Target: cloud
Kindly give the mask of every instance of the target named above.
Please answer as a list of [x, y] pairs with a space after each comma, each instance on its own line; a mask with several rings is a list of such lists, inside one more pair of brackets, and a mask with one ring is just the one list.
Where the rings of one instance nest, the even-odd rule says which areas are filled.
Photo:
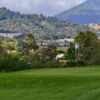
[[0, 7], [5, 7], [13, 11], [19, 11], [21, 13], [26, 13], [24, 14], [30, 13], [30, 14], [34, 13], [32, 14], [36, 13], [38, 14], [42, 13], [44, 15], [48, 16], [52, 16], [60, 13], [71, 8], [72, 7], [73, 7], [87, 0], [0, 0]]
[[68, 3], [65, 1], [59, 1], [58, 3], [57, 1], [55, 8], [60, 11], [66, 9], [68, 9], [70, 7], [70, 3]]
[[80, 4], [84, 2], [83, 1], [85, 2], [87, 0], [76, 0], [75, 1], [76, 4]]

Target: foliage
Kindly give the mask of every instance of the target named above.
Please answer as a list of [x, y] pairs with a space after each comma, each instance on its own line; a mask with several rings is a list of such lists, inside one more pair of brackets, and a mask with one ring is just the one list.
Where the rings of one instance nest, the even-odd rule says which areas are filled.
[[14, 50], [14, 45], [9, 43], [6, 43], [4, 46], [5, 49], [10, 50]]
[[34, 37], [31, 33], [27, 33], [25, 37], [25, 41], [29, 44], [33, 43], [33, 45], [35, 45], [35, 41]]
[[42, 61], [33, 61], [29, 67], [31, 68], [29, 69], [36, 69], [45, 68], [45, 67]]
[[67, 60], [72, 60], [73, 59], [74, 61], [75, 57], [75, 48], [76, 47], [72, 46], [68, 48], [66, 54], [65, 52], [64, 58]]
[[40, 60], [44, 62], [49, 61], [53, 61], [55, 58], [57, 54], [57, 50], [56, 52], [57, 47], [52, 45], [50, 45], [46, 48], [42, 48], [41, 50], [37, 51], [36, 52], [33, 57], [33, 60], [36, 61], [40, 61]]
[[79, 33], [75, 38], [75, 42], [79, 44], [80, 48], [86, 49], [84, 48], [91, 46], [92, 42], [93, 42], [97, 40], [97, 38], [96, 34], [92, 32], [87, 30], [88, 31], [83, 32], [79, 32]]
[[56, 52], [57, 47], [52, 45], [49, 45], [47, 48], [45, 53], [47, 57], [47, 59], [52, 60], [54, 60], [57, 54], [57, 50]]
[[0, 44], [0, 55], [1, 55], [3, 51], [4, 51], [2, 46]]
[[23, 70], [28, 69], [27, 61], [26, 63], [24, 60], [20, 60], [19, 57], [20, 56], [9, 54], [8, 53], [6, 57], [2, 57], [2, 59], [0, 56], [0, 63], [1, 67], [0, 71], [5, 70], [6, 72], [15, 71]]
[[22, 40], [20, 38], [20, 41], [19, 39], [16, 47], [22, 47], [24, 49], [25, 47], [26, 49], [28, 44]]
[[64, 53], [65, 53], [65, 51], [61, 49], [57, 49], [57, 51], [59, 54]]
[[67, 61], [65, 67], [71, 67], [80, 66], [78, 67], [82, 66], [86, 66], [86, 65], [85, 61], [84, 61], [80, 59], [78, 59], [77, 62], [77, 64], [75, 60], [71, 60]]
[[[72, 23], [71, 22], [58, 20], [57, 18], [51, 17], [47, 17], [35, 14], [21, 14], [18, 12], [14, 12], [9, 10], [5, 8], [1, 8], [0, 10], [1, 14], [0, 21], [0, 26], [2, 30], [8, 30], [12, 32], [21, 33], [29, 33], [29, 32], [33, 34], [36, 40], [42, 39], [45, 40], [52, 40], [68, 38], [74, 38], [77, 33], [78, 35], [79, 31], [81, 31], [90, 30], [92, 29], [87, 26], [89, 25], [83, 25]], [[22, 37], [22, 39], [24, 35], [19, 37], [18, 38]], [[93, 30], [95, 29], [91, 30], [95, 32], [95, 30]], [[97, 35], [98, 34], [99, 35], [97, 32], [96, 30]], [[5, 15], [6, 13], [6, 17]], [[4, 33], [6, 33], [5, 31]]]
[[35, 69], [46, 68], [57, 68], [61, 67], [61, 65], [59, 61], [47, 61], [44, 63], [41, 61], [33, 61], [30, 66], [31, 69]]
[[79, 35], [78, 34], [75, 38], [76, 43], [78, 43], [79, 47], [77, 51], [79, 52], [77, 52], [80, 59], [81, 58], [82, 59], [89, 65], [90, 61], [92, 58], [96, 53], [97, 52], [99, 51], [98, 47], [100, 47], [100, 40], [98, 40], [97, 35], [96, 37], [95, 33], [88, 31], [84, 31], [86, 32], [80, 32]]
[[61, 67], [61, 63], [58, 61], [48, 61], [45, 63], [45, 67], [48, 68], [57, 68]]
[[78, 59], [77, 62], [77, 66], [86, 66], [86, 65], [85, 61], [84, 61], [80, 59]]
[[88, 58], [88, 62], [87, 60], [88, 65], [100, 65], [100, 60], [99, 62], [100, 56], [100, 40], [99, 40], [95, 42], [94, 42], [90, 48], [89, 47], [83, 52], [87, 54], [85, 59]]
[[[6, 37], [0, 36], [0, 42], [4, 40], [5, 38]], [[2, 44], [1, 42], [0, 44]]]
[[30, 50], [34, 49], [35, 52], [38, 48], [39, 50], [39, 46], [36, 45], [36, 42], [33, 35], [31, 33], [27, 33], [24, 40], [28, 45], [27, 48]]
[[76, 64], [75, 60], [71, 60], [66, 62], [66, 67], [75, 67], [76, 65]]

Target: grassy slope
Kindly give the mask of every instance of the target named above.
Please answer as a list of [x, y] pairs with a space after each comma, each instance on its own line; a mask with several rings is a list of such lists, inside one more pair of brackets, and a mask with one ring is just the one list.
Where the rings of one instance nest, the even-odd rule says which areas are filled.
[[75, 69], [77, 68], [69, 68], [51, 69], [39, 69], [22, 71], [18, 72], [6, 73], [0, 73], [0, 100], [100, 100], [100, 94], [99, 96], [100, 90], [100, 70], [99, 66], [97, 67], [90, 67], [84, 68], [86, 67]]
[[[84, 11], [82, 10], [87, 10], [85, 11], [85, 15], [87, 12], [86, 11], [91, 10], [98, 11], [99, 13], [100, 9], [100, 5], [99, 7], [100, 1], [98, 0], [88, 0], [84, 2], [83, 3], [76, 6], [56, 16], [61, 19], [65, 18], [66, 21], [68, 18], [68, 16], [72, 15], [83, 14], [84, 14]], [[98, 12], [97, 14], [99, 14]], [[81, 13], [81, 11], [82, 11], [82, 12]], [[91, 15], [91, 12], [90, 13]], [[92, 13], [93, 13], [93, 12], [92, 11]], [[89, 13], [88, 12], [88, 14], [89, 14]]]

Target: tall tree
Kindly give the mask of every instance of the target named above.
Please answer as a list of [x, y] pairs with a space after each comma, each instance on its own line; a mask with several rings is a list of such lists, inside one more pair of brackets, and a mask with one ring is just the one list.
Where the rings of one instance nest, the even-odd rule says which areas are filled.
[[92, 42], [96, 41], [98, 39], [96, 35], [94, 35], [96, 34], [92, 32], [87, 30], [88, 31], [83, 32], [79, 32], [79, 33], [75, 38], [75, 42], [79, 44], [79, 47], [85, 49], [87, 47], [91, 46]]
[[79, 46], [80, 47], [76, 50], [78, 50], [78, 54], [80, 57], [81, 58], [82, 58], [88, 65], [91, 58], [92, 58], [93, 54], [95, 54], [95, 52], [96, 50], [97, 52], [96, 47], [94, 44], [97, 44], [97, 48], [99, 46], [100, 46], [99, 40], [98, 39], [96, 35], [94, 34], [96, 33], [91, 32], [87, 30], [88, 31], [82, 32], [81, 32], [75, 37], [75, 41]]
[[28, 44], [34, 43], [33, 44], [34, 46], [36, 42], [35, 41], [34, 37], [31, 33], [27, 33], [25, 37], [25, 41], [29, 43]]
[[1, 55], [3, 51], [4, 51], [2, 46], [0, 44], [0, 55]]
[[32, 50], [33, 48], [35, 51], [39, 48], [36, 44], [36, 42], [33, 35], [31, 33], [27, 33], [25, 37], [25, 40], [28, 44], [28, 49]]

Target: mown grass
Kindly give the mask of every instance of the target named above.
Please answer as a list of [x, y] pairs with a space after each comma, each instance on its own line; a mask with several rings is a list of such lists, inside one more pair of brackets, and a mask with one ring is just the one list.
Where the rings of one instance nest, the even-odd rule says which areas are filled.
[[18, 72], [6, 73], [0, 73], [0, 100], [100, 100], [100, 66], [92, 66], [94, 67], [89, 67], [73, 68], [65, 68], [47, 69], [39, 69], [27, 70]]

